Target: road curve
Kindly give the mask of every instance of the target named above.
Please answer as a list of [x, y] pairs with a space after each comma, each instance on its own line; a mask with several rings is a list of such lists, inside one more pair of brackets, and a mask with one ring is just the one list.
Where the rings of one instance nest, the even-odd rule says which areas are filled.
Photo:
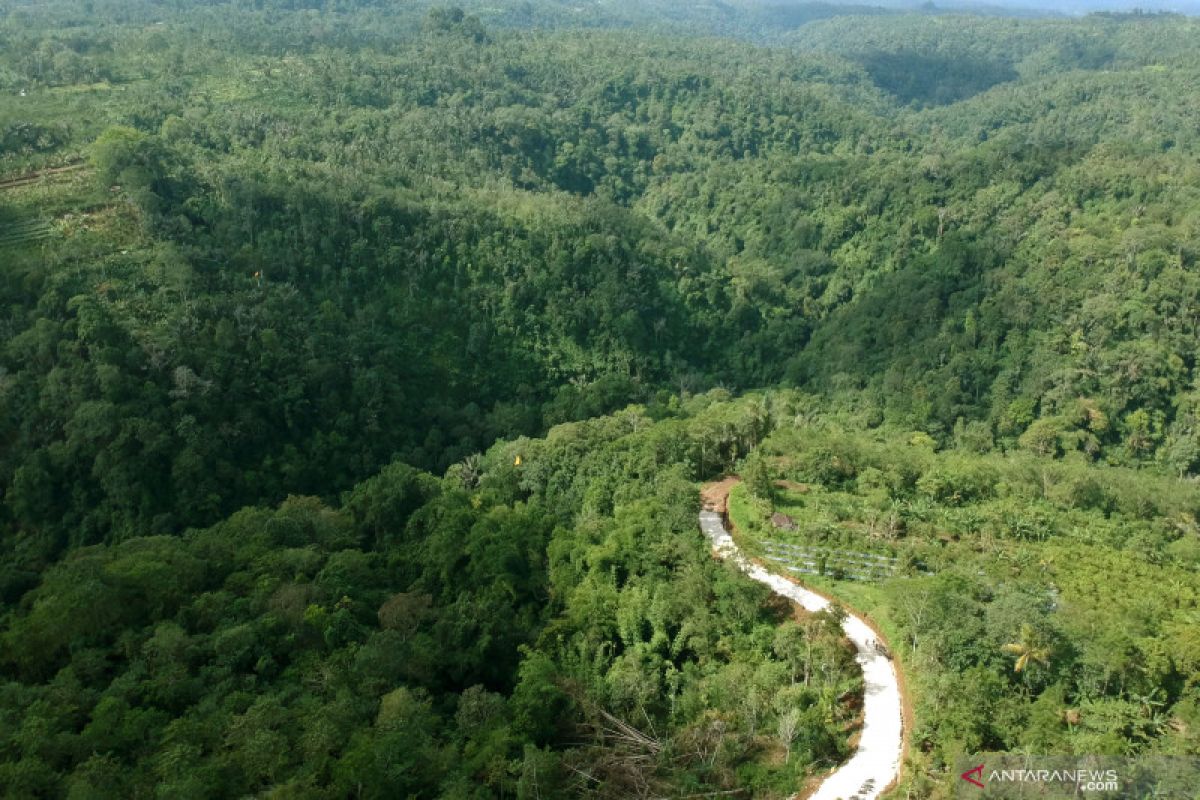
[[[857, 649], [857, 660], [864, 673], [863, 725], [857, 749], [851, 759], [828, 775], [807, 800], [874, 800], [898, 777], [903, 744], [902, 700], [898, 677], [893, 662], [874, 648], [875, 633], [861, 617], [851, 614], [845, 619], [844, 632]], [[803, 588], [751, 562], [742, 555], [717, 512], [707, 510], [700, 512], [700, 527], [712, 544], [713, 551], [722, 558], [731, 559], [750, 577], [810, 611], [818, 611], [828, 607], [829, 601], [821, 595]]]

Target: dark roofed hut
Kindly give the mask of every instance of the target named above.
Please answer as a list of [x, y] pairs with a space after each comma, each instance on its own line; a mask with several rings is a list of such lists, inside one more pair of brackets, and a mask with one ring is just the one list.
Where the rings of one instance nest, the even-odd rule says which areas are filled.
[[794, 531], [797, 527], [795, 521], [789, 516], [780, 512], [776, 512], [771, 515], [770, 521], [775, 528], [790, 531]]

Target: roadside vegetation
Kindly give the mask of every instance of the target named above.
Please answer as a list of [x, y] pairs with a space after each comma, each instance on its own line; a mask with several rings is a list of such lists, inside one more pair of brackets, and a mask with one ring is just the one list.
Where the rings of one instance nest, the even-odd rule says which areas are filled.
[[[959, 755], [988, 751], [1029, 751], [1084, 755], [1193, 754], [1197, 746], [1200, 585], [1195, 573], [1200, 564], [1200, 488], [1190, 481], [1042, 456], [1028, 451], [979, 452], [978, 443], [963, 439], [956, 447], [937, 448], [924, 434], [883, 429], [866, 434], [829, 419], [775, 430], [742, 466], [742, 475], [754, 474], [762, 463], [769, 480], [744, 482], [733, 490], [730, 510], [742, 544], [774, 570], [791, 575], [870, 615], [883, 628], [903, 666], [916, 714], [907, 781], [922, 797], [938, 791], [934, 775], [947, 773]], [[895, 575], [861, 567], [882, 558], [896, 558]]]

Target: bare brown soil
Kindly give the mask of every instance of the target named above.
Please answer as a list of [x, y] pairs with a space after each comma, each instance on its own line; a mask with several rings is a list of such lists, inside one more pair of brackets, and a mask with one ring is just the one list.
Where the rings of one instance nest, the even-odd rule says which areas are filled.
[[736, 476], [728, 476], [719, 481], [707, 483], [701, 487], [701, 496], [703, 508], [723, 515], [727, 514], [728, 497], [732, 488], [740, 482], [740, 478]]

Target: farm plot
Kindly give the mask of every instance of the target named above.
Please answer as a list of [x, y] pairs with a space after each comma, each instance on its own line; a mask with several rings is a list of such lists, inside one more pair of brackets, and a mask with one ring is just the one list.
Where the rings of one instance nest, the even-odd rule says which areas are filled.
[[8, 248], [37, 243], [50, 237], [54, 234], [54, 225], [49, 219], [34, 217], [7, 224], [0, 224], [0, 248]]

